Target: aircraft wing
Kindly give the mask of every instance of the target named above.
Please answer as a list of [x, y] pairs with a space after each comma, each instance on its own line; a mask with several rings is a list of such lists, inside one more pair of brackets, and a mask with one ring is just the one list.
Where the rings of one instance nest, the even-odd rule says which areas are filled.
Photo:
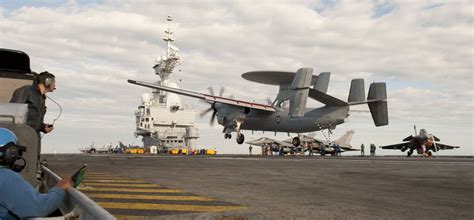
[[269, 138], [264, 137], [256, 140], [245, 142], [248, 144], [259, 146], [262, 146], [266, 144], [269, 145], [275, 144], [280, 146], [287, 147], [291, 147], [294, 145], [284, 142]]
[[395, 150], [402, 149], [404, 147], [409, 147], [410, 142], [404, 142], [406, 143], [401, 143], [392, 145], [380, 146], [380, 148], [385, 149], [391, 149]]
[[436, 143], [436, 147], [441, 150], [447, 150], [452, 149], [459, 148], [459, 146], [452, 146], [439, 143]]
[[273, 140], [275, 143], [281, 146], [288, 147], [293, 147], [293, 145], [289, 143], [283, 141]]
[[269, 105], [262, 104], [244, 101], [206, 94], [187, 90], [177, 88], [173, 88], [165, 86], [156, 85], [156, 84], [149, 83], [133, 80], [128, 80], [129, 83], [146, 87], [165, 91], [191, 97], [205, 100], [210, 102], [214, 102], [243, 107], [246, 108], [255, 109], [268, 112], [274, 112], [276, 111], [273, 106]]
[[360, 151], [360, 149], [357, 149], [345, 147], [341, 147], [342, 150], [345, 151]]

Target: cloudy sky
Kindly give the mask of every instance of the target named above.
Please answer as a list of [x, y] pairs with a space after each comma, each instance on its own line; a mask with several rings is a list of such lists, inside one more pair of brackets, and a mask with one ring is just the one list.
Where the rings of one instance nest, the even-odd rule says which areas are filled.
[[[166, 26], [166, 16], [172, 15], [176, 44], [184, 61], [174, 78], [180, 87], [204, 92], [208, 86], [226, 86], [226, 93], [241, 99], [265, 103], [267, 98], [276, 96], [277, 88], [246, 81], [239, 76], [244, 72], [258, 70], [274, 70], [295, 71], [301, 67], [313, 67], [316, 73], [330, 70], [332, 74], [328, 93], [346, 101], [351, 78], [365, 78], [366, 88], [373, 81], [387, 81], [388, 90], [390, 125], [375, 128], [369, 113], [353, 113], [347, 122], [336, 129], [333, 135], [338, 137], [350, 129], [355, 130], [353, 145], [374, 143], [378, 145], [397, 143], [412, 133], [414, 124], [435, 134], [446, 144], [460, 145], [461, 149], [443, 152], [438, 154], [473, 155], [473, 117], [474, 99], [473, 78], [474, 46], [473, 17], [474, 5], [468, 1], [380, 1], [376, 0], [360, 1], [249, 1], [168, 1], [136, 0], [98, 1], [88, 0], [66, 1], [58, 0], [40, 1], [0, 0], [0, 47], [26, 51], [30, 56], [32, 69], [38, 72], [47, 70], [57, 75], [57, 90], [50, 95], [63, 106], [62, 117], [56, 121], [54, 133], [45, 135], [43, 152], [78, 152], [78, 148], [86, 146], [94, 141], [98, 146], [119, 141], [138, 144], [142, 141], [134, 136], [135, 124], [134, 111], [140, 103], [141, 94], [150, 90], [126, 83], [127, 78], [145, 81], [157, 81], [152, 68], [156, 58], [164, 53], [163, 32]], [[248, 145], [237, 145], [234, 140], [223, 139], [220, 125], [208, 126], [209, 117], [197, 120], [200, 136], [198, 147], [216, 147], [219, 153], [247, 153]], [[50, 122], [59, 114], [57, 106], [49, 101], [46, 122]], [[183, 100], [200, 112], [208, 107], [191, 99]], [[274, 135], [245, 133], [247, 140]], [[379, 150], [379, 154], [397, 154], [401, 152]], [[320, 106], [316, 102], [310, 101], [307, 106]], [[286, 135], [279, 134], [276, 138], [285, 139]], [[365, 105], [358, 110], [368, 110]], [[323, 137], [319, 131], [316, 137]]]

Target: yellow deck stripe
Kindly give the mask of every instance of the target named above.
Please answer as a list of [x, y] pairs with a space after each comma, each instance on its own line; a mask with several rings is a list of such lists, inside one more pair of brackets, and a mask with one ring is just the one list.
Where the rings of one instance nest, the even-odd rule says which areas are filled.
[[107, 178], [120, 178], [120, 176], [114, 175], [93, 175], [85, 174], [85, 177], [91, 177], [98, 178], [96, 177]]
[[137, 184], [133, 183], [129, 184], [123, 183], [84, 183], [85, 186], [108, 186], [112, 187], [117, 186], [136, 187], [160, 187], [159, 185], [155, 184]]
[[230, 211], [234, 210], [243, 209], [243, 206], [214, 206], [192, 205], [185, 205], [163, 204], [139, 203], [126, 203], [104, 202], [98, 202], [98, 204], [104, 208], [115, 209], [141, 210], [150, 210], [173, 211], [183, 211], [206, 212], [213, 212]]
[[90, 182], [88, 183], [144, 183], [144, 184], [147, 182], [136, 180], [104, 180], [100, 179], [94, 180], [88, 179], [90, 180], [85, 179], [87, 180], [82, 182], [86, 183]]
[[216, 201], [213, 199], [201, 196], [166, 196], [148, 195], [144, 195], [116, 194], [98, 194], [92, 193], [86, 195], [92, 198], [117, 199], [132, 199], [153, 200], [164, 200], [183, 201]]
[[129, 178], [115, 177], [89, 177], [87, 176], [86, 175], [85, 180], [134, 180]]
[[143, 189], [125, 188], [81, 188], [80, 191], [104, 191], [123, 192], [148, 192], [153, 193], [151, 192], [162, 193], [179, 193], [183, 192], [182, 190], [174, 189]]

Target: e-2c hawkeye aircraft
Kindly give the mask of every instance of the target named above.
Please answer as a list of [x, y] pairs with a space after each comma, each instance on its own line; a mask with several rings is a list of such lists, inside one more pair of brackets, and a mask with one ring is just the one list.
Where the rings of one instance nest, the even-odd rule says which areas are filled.
[[[262, 104], [230, 98], [197, 92], [133, 80], [128, 80], [129, 83], [204, 100], [212, 106], [206, 112], [212, 111], [211, 124], [217, 116], [218, 123], [223, 126], [224, 138], [230, 139], [232, 131], [237, 133], [236, 140], [238, 144], [244, 143], [244, 136], [241, 130], [266, 131], [293, 133], [303, 133], [328, 129], [334, 129], [337, 125], [342, 124], [349, 115], [350, 105], [368, 104], [375, 126], [383, 126], [388, 124], [388, 117], [386, 84], [383, 82], [371, 83], [367, 99], [365, 99], [364, 79], [353, 79], [347, 102], [326, 94], [328, 88], [330, 73], [326, 72], [313, 76], [313, 68], [300, 68], [296, 72], [262, 71], [243, 73], [242, 78], [255, 82], [279, 86], [279, 92], [272, 104]], [[307, 98], [309, 97], [326, 105], [319, 108], [306, 108]], [[293, 144], [299, 147], [300, 141], [298, 136], [293, 138]], [[289, 100], [289, 108], [285, 108], [283, 103]]]
[[414, 126], [415, 136], [411, 135], [402, 140], [405, 142], [397, 144], [384, 146], [380, 146], [380, 148], [385, 149], [400, 150], [403, 152], [407, 151], [407, 156], [410, 157], [413, 153], [416, 150], [419, 155], [428, 156], [432, 156], [432, 151], [436, 152], [440, 150], [445, 150], [450, 149], [459, 148], [459, 146], [452, 146], [439, 143], [440, 139], [432, 134], [428, 134], [425, 129], [420, 129], [418, 136], [417, 133], [416, 126]]

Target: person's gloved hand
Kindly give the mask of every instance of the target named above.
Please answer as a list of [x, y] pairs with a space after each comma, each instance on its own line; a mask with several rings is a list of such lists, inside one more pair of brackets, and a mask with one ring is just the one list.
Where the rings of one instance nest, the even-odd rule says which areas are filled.
[[70, 188], [72, 187], [72, 182], [71, 178], [66, 178], [60, 181], [56, 184], [56, 187], [58, 187], [66, 191]]

